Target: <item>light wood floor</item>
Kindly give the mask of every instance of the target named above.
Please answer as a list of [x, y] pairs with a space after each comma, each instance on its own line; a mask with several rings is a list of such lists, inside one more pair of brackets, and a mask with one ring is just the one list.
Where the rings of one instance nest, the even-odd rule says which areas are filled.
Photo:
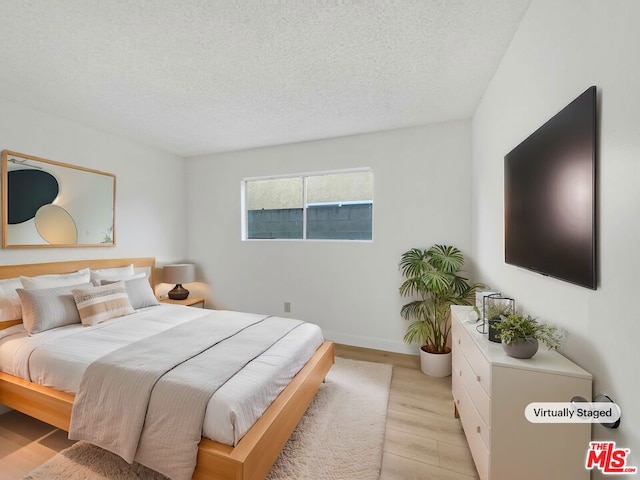
[[389, 363], [394, 365], [388, 409], [381, 477], [381, 480], [470, 480], [479, 478], [476, 471], [460, 421], [453, 416], [453, 401], [451, 393], [451, 377], [443, 378], [426, 377], [419, 369], [419, 357], [337, 345], [336, 356], [367, 361]]
[[[339, 357], [394, 364], [394, 368], [388, 410], [381, 480], [470, 480], [478, 478], [460, 422], [453, 417], [451, 390], [451, 378], [435, 379], [424, 375], [419, 371], [418, 357], [338, 345], [335, 351]], [[19, 480], [27, 473], [73, 443], [66, 438], [66, 433], [17, 412], [13, 411], [0, 416], [0, 480]]]

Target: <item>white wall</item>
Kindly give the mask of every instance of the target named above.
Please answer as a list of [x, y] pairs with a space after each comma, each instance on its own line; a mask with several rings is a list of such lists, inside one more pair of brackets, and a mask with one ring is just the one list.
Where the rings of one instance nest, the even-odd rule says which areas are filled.
[[[640, 32], [637, 21], [640, 16], [640, 1], [533, 0], [472, 121], [474, 206], [473, 213], [474, 258], [478, 261], [479, 279], [514, 297], [526, 312], [564, 327], [569, 332], [562, 352], [594, 375], [594, 393], [605, 392], [621, 405], [623, 412], [622, 425], [617, 432], [594, 426], [594, 439], [614, 439], [619, 446], [631, 448], [631, 465], [640, 466], [640, 408], [638, 404], [640, 389], [637, 354], [640, 329], [637, 274], [640, 269], [640, 257], [637, 253], [640, 237], [640, 187], [640, 86]], [[504, 264], [503, 221], [503, 156], [590, 85], [597, 85], [599, 94], [599, 233], [600, 279], [598, 291], [592, 291]]]
[[0, 249], [0, 264], [15, 264], [91, 258], [111, 258], [135, 256], [155, 256], [159, 262], [182, 259], [186, 253], [185, 237], [186, 221], [184, 214], [186, 199], [183, 164], [180, 158], [140, 144], [10, 102], [0, 100], [0, 149], [6, 149], [116, 174], [116, 247]]
[[[18, 264], [94, 258], [109, 258], [147, 256], [154, 256], [159, 264], [182, 259], [186, 253], [186, 217], [184, 213], [186, 201], [183, 164], [180, 158], [140, 144], [10, 102], [0, 100], [0, 148], [113, 173], [116, 175], [116, 247], [0, 249], [0, 264]], [[0, 415], [8, 410], [0, 404]]]
[[[292, 316], [319, 324], [328, 338], [342, 343], [392, 351], [417, 353], [417, 347], [407, 347], [401, 342], [407, 325], [398, 314], [403, 300], [397, 295], [401, 279], [397, 266], [401, 253], [412, 247], [427, 247], [434, 243], [454, 244], [468, 254], [471, 248], [470, 225], [470, 122], [465, 121], [372, 134], [242, 151], [188, 159], [189, 257], [198, 264], [211, 288], [209, 301], [219, 308]], [[374, 173], [374, 242], [271, 241], [241, 241], [240, 181], [246, 177], [310, 172], [372, 166]], [[285, 301], [291, 302], [292, 312], [286, 315], [282, 307]]]

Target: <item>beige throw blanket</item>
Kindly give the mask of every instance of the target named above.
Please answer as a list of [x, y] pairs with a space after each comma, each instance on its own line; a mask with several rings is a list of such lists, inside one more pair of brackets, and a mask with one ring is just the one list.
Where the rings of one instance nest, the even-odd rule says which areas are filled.
[[175, 480], [191, 479], [195, 466], [206, 407], [214, 392], [244, 366], [303, 322], [281, 318], [244, 314], [227, 322], [214, 322], [205, 315], [115, 351], [92, 363], [85, 372], [73, 408], [69, 435], [70, 439], [87, 441], [119, 455], [129, 463], [137, 461]]

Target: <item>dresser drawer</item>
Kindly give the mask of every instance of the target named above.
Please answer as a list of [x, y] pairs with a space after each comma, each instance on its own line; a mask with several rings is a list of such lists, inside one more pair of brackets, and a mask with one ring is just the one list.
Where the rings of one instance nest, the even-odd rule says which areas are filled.
[[453, 322], [453, 350], [457, 349], [463, 353], [475, 376], [487, 395], [490, 397], [491, 385], [490, 363], [482, 353], [467, 332], [461, 322]]
[[452, 380], [452, 391], [456, 407], [458, 411], [474, 462], [479, 475], [482, 480], [488, 480], [488, 476], [490, 456], [490, 430], [482, 420], [479, 414], [472, 404], [461, 382], [455, 376]]
[[471, 401], [486, 424], [489, 426], [491, 425], [490, 412], [490, 399], [481, 384], [478, 375], [475, 374], [472, 369], [463, 353], [456, 349], [453, 351], [452, 360], [452, 376], [461, 382], [465, 389]]

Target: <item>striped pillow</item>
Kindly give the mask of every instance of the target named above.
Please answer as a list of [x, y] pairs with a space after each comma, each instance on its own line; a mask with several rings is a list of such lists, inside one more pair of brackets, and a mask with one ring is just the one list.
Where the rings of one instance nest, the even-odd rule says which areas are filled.
[[136, 313], [132, 307], [127, 294], [124, 282], [120, 282], [96, 287], [73, 289], [72, 292], [82, 323], [86, 325], [95, 325], [110, 319]]
[[[132, 307], [137, 310], [146, 307], [159, 305], [159, 303], [144, 273], [142, 278], [124, 279], [125, 288]], [[100, 281], [102, 285], [104, 285], [116, 283], [117, 282], [104, 279]]]
[[21, 301], [23, 316], [23, 323], [29, 335], [33, 335], [51, 329], [80, 322], [81, 320], [73, 297], [72, 290], [81, 288], [90, 287], [90, 283], [73, 285], [54, 288], [38, 289], [16, 289]]
[[23, 287], [19, 278], [12, 278], [10, 279], [0, 280], [0, 322], [5, 321], [21, 319], [22, 317], [22, 309], [20, 299], [16, 290]]

